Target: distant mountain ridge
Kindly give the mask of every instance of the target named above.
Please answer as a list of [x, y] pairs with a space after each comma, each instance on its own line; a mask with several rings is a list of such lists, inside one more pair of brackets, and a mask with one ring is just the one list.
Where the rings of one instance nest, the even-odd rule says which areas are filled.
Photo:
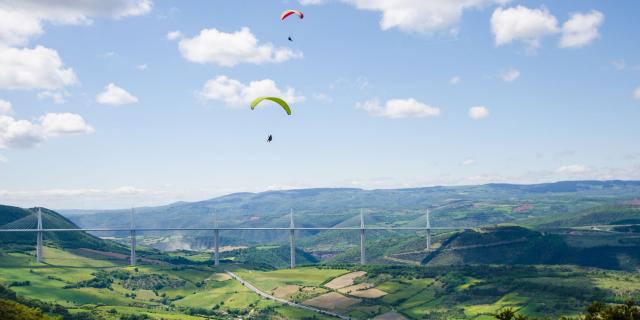
[[[178, 202], [163, 206], [136, 208], [136, 226], [143, 228], [214, 226], [214, 212], [220, 226], [236, 226], [285, 227], [289, 225], [289, 211], [293, 209], [296, 225], [307, 227], [359, 226], [359, 211], [364, 208], [366, 225], [422, 226], [426, 224], [425, 209], [432, 207], [431, 226], [472, 227], [505, 223], [513, 223], [524, 220], [582, 211], [586, 209], [636, 199], [640, 193], [640, 181], [566, 181], [528, 185], [514, 184], [494, 184], [463, 186], [440, 186], [419, 188], [366, 190], [351, 188], [323, 188], [270, 191], [256, 193], [242, 192], [196, 202]], [[103, 228], [128, 228], [130, 209], [114, 210], [61, 210], [70, 220], [82, 227]], [[224, 239], [236, 238], [251, 243], [263, 243], [287, 239], [285, 234], [246, 231], [225, 235]], [[300, 233], [303, 237], [313, 235], [313, 232]]]
[[[588, 191], [610, 191], [622, 188], [631, 188], [640, 190], [640, 181], [632, 180], [580, 180], [576, 181], [563, 181], [535, 184], [524, 184], [492, 183], [480, 185], [454, 186], [437, 186], [393, 189], [371, 189], [349, 188], [315, 188], [280, 190], [272, 190], [260, 192], [239, 192], [194, 202], [179, 201], [165, 205], [135, 208], [144, 212], [148, 209], [168, 208], [188, 205], [214, 203], [231, 203], [248, 198], [258, 200], [276, 195], [285, 195], [303, 197], [317, 196], [329, 193], [343, 193], [347, 194], [356, 193], [371, 195], [422, 193], [457, 192], [471, 191], [481, 189], [491, 189], [499, 191], [530, 193], [554, 193]], [[100, 212], [107, 212], [131, 210], [127, 209], [64, 209], [58, 210], [66, 215], [89, 214]]]

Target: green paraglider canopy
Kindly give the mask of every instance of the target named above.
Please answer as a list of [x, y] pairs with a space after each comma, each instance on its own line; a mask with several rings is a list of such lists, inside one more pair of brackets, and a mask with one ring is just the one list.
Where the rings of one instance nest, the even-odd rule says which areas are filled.
[[269, 100], [274, 102], [281, 106], [286, 112], [289, 116], [290, 115], [292, 114], [291, 110], [288, 104], [282, 99], [276, 97], [272, 97], [264, 96], [266, 97], [261, 97], [257, 98], [252, 102], [250, 106], [252, 110], [260, 103], [264, 100]]

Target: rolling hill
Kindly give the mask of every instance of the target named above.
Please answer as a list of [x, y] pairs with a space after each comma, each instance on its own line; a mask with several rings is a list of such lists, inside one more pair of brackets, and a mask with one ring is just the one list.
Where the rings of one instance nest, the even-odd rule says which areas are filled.
[[[42, 209], [43, 228], [58, 229], [76, 229], [79, 227], [68, 219], [56, 212], [45, 208], [35, 208], [26, 209], [17, 207], [0, 205], [0, 228], [9, 229], [27, 229], [36, 228], [37, 224], [37, 219], [36, 215], [38, 209]], [[45, 244], [55, 246], [59, 246], [67, 248], [86, 248], [90, 249], [125, 253], [129, 251], [126, 248], [111, 241], [107, 241], [85, 232], [45, 232], [43, 236]], [[35, 246], [36, 240], [36, 233], [0, 233], [0, 246]]]
[[454, 235], [442, 243], [441, 247], [425, 257], [421, 263], [434, 266], [461, 265], [498, 264], [515, 265], [574, 265], [632, 271], [637, 270], [640, 266], [640, 242], [624, 241], [632, 238], [640, 239], [640, 234], [633, 235], [627, 234], [615, 234], [587, 231], [570, 231], [563, 233], [547, 233], [515, 226], [490, 228], [479, 230], [468, 230]]
[[[221, 226], [288, 226], [288, 212], [293, 208], [297, 225], [306, 227], [357, 226], [359, 210], [365, 208], [366, 225], [424, 226], [426, 221], [424, 212], [426, 208], [435, 207], [431, 222], [433, 226], [472, 227], [522, 221], [529, 219], [570, 214], [605, 205], [614, 205], [637, 198], [640, 193], [640, 181], [565, 181], [561, 182], [530, 185], [492, 184], [472, 186], [437, 187], [379, 190], [345, 189], [308, 189], [251, 193], [238, 193], [198, 202], [179, 202], [164, 206], [136, 208], [136, 225], [140, 227], [188, 227], [213, 225], [215, 211]], [[128, 227], [130, 209], [116, 210], [62, 210], [61, 212], [77, 225], [85, 227]], [[286, 234], [244, 231], [225, 237], [227, 242], [232, 238], [235, 243], [255, 244], [286, 240]], [[314, 232], [307, 232], [301, 236], [314, 236]], [[201, 235], [193, 232], [190, 236], [196, 237]]]

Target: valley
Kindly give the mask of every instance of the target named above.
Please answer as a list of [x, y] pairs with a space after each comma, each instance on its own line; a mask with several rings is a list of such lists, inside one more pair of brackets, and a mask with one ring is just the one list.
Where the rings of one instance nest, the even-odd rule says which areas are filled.
[[[358, 233], [350, 230], [298, 231], [296, 237], [296, 269], [289, 269], [289, 244], [283, 231], [221, 231], [220, 266], [213, 265], [212, 236], [204, 232], [138, 232], [136, 266], [130, 266], [128, 233], [44, 232], [43, 263], [35, 262], [35, 233], [0, 233], [0, 285], [17, 295], [14, 301], [39, 308], [64, 319], [128, 319], [135, 316], [156, 319], [333, 319], [493, 319], [498, 312], [510, 309], [529, 317], [577, 316], [593, 301], [617, 303], [640, 298], [640, 234], [632, 227], [640, 218], [640, 207], [634, 202], [637, 185], [629, 183], [601, 183], [581, 182], [571, 184], [575, 189], [558, 191], [559, 186], [546, 187], [540, 196], [539, 187], [487, 186], [496, 197], [477, 195], [456, 200], [444, 199], [442, 206], [433, 206], [431, 226], [462, 226], [451, 230], [432, 230], [431, 247], [426, 247], [426, 231], [394, 231], [368, 230], [365, 241], [367, 264], [359, 265]], [[365, 210], [368, 226], [413, 226], [427, 223], [421, 209], [408, 205], [407, 197], [419, 202], [412, 190], [398, 190], [389, 194], [405, 193], [396, 200], [399, 209], [375, 207]], [[358, 219], [354, 209], [338, 207], [323, 191], [314, 190], [308, 203], [318, 203], [318, 197], [337, 207], [334, 214], [318, 215], [311, 205], [296, 211], [297, 224], [308, 226], [354, 226]], [[92, 221], [104, 214], [105, 227], [119, 212], [87, 213], [67, 213], [68, 218], [55, 211], [42, 209], [44, 228], [79, 228], [73, 221]], [[0, 206], [0, 224], [7, 229], [32, 225], [38, 210]], [[236, 216], [229, 212], [218, 216], [237, 225], [273, 225], [287, 218], [287, 214], [253, 212]], [[148, 208], [136, 210], [136, 226], [158, 222], [184, 213]], [[240, 208], [253, 207], [264, 196], [250, 196], [255, 198]], [[592, 195], [594, 189], [611, 188], [600, 196]], [[206, 209], [200, 206], [182, 203], [174, 206]], [[198, 215], [206, 220], [210, 216], [204, 211]], [[428, 194], [443, 192], [437, 189]]]

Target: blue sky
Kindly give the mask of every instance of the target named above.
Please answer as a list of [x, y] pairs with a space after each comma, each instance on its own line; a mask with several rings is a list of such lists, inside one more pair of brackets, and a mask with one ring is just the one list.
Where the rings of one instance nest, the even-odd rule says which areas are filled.
[[[640, 179], [640, 146], [637, 142], [640, 113], [640, 44], [637, 40], [639, 2], [470, 0], [466, 1], [385, 0], [227, 1], [175, 1], [115, 0], [78, 5], [36, 0], [0, 2], [0, 107], [0, 203], [28, 206], [43, 205], [55, 208], [113, 208], [203, 199], [232, 192], [311, 187], [346, 187], [379, 188], [474, 184], [493, 182], [531, 183], [573, 179]], [[268, 102], [251, 112], [247, 101], [260, 94], [278, 94], [292, 103], [292, 117]], [[281, 22], [278, 17], [284, 9], [301, 9], [305, 14], [303, 21], [293, 16]], [[267, 134], [274, 134], [274, 143], [266, 144]]]

